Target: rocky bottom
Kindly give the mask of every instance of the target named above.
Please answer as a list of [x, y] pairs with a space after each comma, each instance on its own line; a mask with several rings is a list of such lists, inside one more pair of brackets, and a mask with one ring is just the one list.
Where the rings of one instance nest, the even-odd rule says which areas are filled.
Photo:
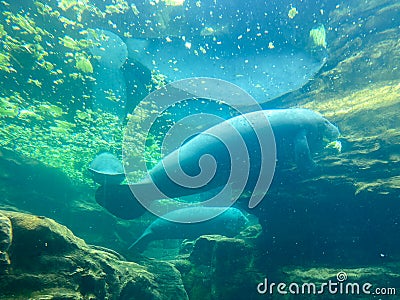
[[122, 255], [110, 249], [86, 244], [84, 240], [77, 237], [66, 227], [48, 218], [16, 212], [0, 211], [0, 299], [173, 299], [243, 299], [280, 298], [285, 295], [284, 299], [300, 298], [311, 299], [324, 295], [324, 299], [338, 299], [359, 293], [358, 299], [371, 299], [371, 294], [380, 291], [387, 294], [394, 293], [400, 278], [398, 271], [400, 264], [393, 262], [380, 263], [379, 266], [360, 266], [342, 269], [335, 266], [304, 267], [289, 266], [273, 267], [273, 262], [268, 260], [268, 255], [257, 247], [258, 226], [250, 227], [237, 238], [228, 238], [216, 235], [202, 236], [194, 241], [187, 241], [182, 244], [180, 254], [172, 260], [164, 261], [136, 255], [135, 262], [126, 260]]

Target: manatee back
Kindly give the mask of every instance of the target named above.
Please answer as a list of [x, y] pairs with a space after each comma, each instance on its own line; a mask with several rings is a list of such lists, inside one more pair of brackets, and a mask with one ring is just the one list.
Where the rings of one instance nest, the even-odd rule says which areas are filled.
[[286, 136], [291, 133], [296, 133], [300, 130], [304, 129], [309, 130], [316, 130], [318, 126], [324, 119], [319, 113], [313, 111], [308, 109], [298, 108], [292, 108], [288, 109], [281, 109], [265, 110], [263, 111], [266, 115], [274, 131], [274, 134], [279, 135], [282, 133]]
[[276, 141], [280, 151], [278, 152], [284, 152], [288, 147], [292, 147], [294, 138], [296, 138], [300, 132], [304, 132], [311, 152], [314, 152], [321, 149], [323, 138], [326, 137], [331, 140], [333, 140], [337, 138], [339, 134], [337, 127], [332, 124], [319, 113], [308, 109], [300, 108], [293, 108], [291, 109], [285, 109], [265, 110], [264, 112], [267, 116], [275, 135]]
[[[167, 238], [194, 238], [206, 234], [219, 234], [227, 236], [232, 236], [237, 235], [246, 223], [247, 219], [240, 210], [232, 207], [227, 208], [223, 207], [189, 207], [170, 212], [164, 215], [163, 218], [180, 221], [178, 223], [163, 219], [157, 219], [153, 224], [152, 230], [155, 235], [164, 235], [169, 237]], [[202, 219], [205, 221], [199, 222], [193, 222], [193, 220], [198, 220]]]
[[[196, 238], [202, 235], [209, 234], [219, 234], [231, 237], [236, 236], [248, 221], [241, 211], [235, 208], [205, 207], [191, 207], [173, 211], [168, 213], [163, 216], [164, 218], [159, 218], [152, 222], [141, 236], [128, 248], [140, 248], [141, 251], [148, 243], [154, 240]], [[205, 219], [206, 221], [194, 223], [189, 223], [196, 217]], [[174, 222], [164, 219], [165, 218], [178, 220], [183, 223]], [[223, 211], [219, 216], [213, 217], [217, 213]]]

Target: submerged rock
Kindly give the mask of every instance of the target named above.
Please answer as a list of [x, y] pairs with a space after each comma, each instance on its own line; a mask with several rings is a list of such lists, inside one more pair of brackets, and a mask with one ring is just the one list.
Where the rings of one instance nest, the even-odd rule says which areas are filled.
[[[1, 251], [9, 251], [10, 262], [0, 275], [0, 299], [173, 299], [187, 299], [184, 291], [177, 289], [160, 289], [157, 276], [153, 274], [145, 267], [133, 262], [126, 261], [112, 251], [87, 245], [83, 240], [78, 238], [67, 228], [48, 218], [14, 212], [0, 211], [3, 215], [0, 220], [1, 238], [0, 243]], [[179, 276], [169, 276], [169, 285], [180, 287], [182, 283]], [[12, 224], [12, 228], [6, 224]]]
[[[157, 284], [157, 291], [163, 291], [163, 295], [170, 295], [171, 298], [167, 299], [189, 299], [182, 281], [181, 275], [177, 268], [171, 263], [167, 261], [151, 260], [145, 262], [140, 263], [147, 268], [147, 270], [157, 275], [156, 276], [155, 280]], [[120, 299], [126, 299], [125, 297]]]
[[[263, 283], [267, 282], [268, 286], [268, 291], [262, 296], [267, 297], [272, 296], [272, 300], [282, 298], [282, 294], [278, 293], [276, 285], [282, 282], [287, 284], [284, 290], [288, 293], [283, 297], [286, 299], [348, 299], [370, 299], [376, 297], [371, 295], [386, 295], [378, 298], [382, 299], [386, 297], [390, 299], [397, 294], [399, 275], [397, 271], [399, 266], [393, 263], [391, 264], [382, 264], [377, 266], [345, 268], [305, 267], [294, 266], [281, 268], [280, 271], [272, 276], [265, 277]], [[276, 284], [272, 289], [271, 284]], [[289, 285], [291, 285], [291, 289], [289, 291]]]
[[216, 235], [202, 236], [195, 241], [189, 254], [181, 255], [180, 259], [171, 261], [182, 274], [184, 284], [190, 299], [262, 299], [282, 299], [320, 299], [322, 293], [324, 299], [346, 298], [356, 295], [357, 299], [368, 299], [376, 292], [382, 291], [384, 295], [395, 295], [400, 276], [397, 271], [400, 263], [386, 261], [383, 254], [381, 263], [364, 266], [346, 266], [340, 263], [332, 263], [327, 267], [316, 264], [291, 264], [283, 262], [279, 265], [261, 251], [257, 251], [252, 244], [253, 240], [234, 238], [228, 238]]
[[192, 263], [190, 268], [188, 264], [181, 260], [176, 261], [176, 266], [181, 272], [186, 289], [190, 299], [251, 299], [248, 293], [255, 292], [254, 286], [261, 276], [257, 272], [253, 265], [253, 260], [256, 253], [253, 247], [241, 239], [235, 238], [229, 238], [217, 235], [206, 235], [198, 238], [195, 242], [188, 259]]
[[1, 214], [0, 215], [0, 272], [1, 274], [4, 266], [5, 265], [9, 265], [10, 263], [8, 252], [7, 252], [11, 244], [12, 240], [12, 231], [11, 222], [9, 218]]

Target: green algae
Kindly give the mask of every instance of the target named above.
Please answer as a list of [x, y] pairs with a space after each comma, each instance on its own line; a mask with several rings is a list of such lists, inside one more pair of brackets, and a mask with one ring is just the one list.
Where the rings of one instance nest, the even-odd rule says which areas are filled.
[[[110, 14], [126, 12], [130, 7], [126, 1], [116, 0], [103, 11], [87, 0], [61, 0], [56, 7], [44, 1], [32, 1], [25, 9], [14, 7], [4, 0], [1, 4], [4, 20], [0, 26], [0, 74], [6, 74], [3, 78], [3, 86], [0, 92], [0, 128], [1, 147], [12, 150], [29, 158], [35, 159], [49, 166], [61, 169], [68, 177], [77, 182], [91, 184], [86, 169], [89, 162], [98, 152], [106, 150], [117, 153], [121, 152], [123, 129], [122, 121], [115, 116], [99, 111], [92, 111], [86, 103], [91, 97], [87, 91], [88, 85], [96, 80], [91, 76], [94, 70], [88, 50], [96, 43], [87, 37], [96, 33], [82, 20], [85, 13], [103, 20]], [[159, 147], [150, 142], [145, 159], [155, 162], [154, 156]], [[15, 83], [15, 79], [19, 87], [18, 91], [7, 89], [8, 83]], [[111, 93], [108, 97], [114, 101], [119, 101]], [[48, 21], [43, 23], [43, 18]]]
[[310, 30], [309, 35], [311, 42], [312, 47], [314, 48], [321, 47], [325, 48], [327, 47], [326, 36], [326, 31], [324, 26], [322, 25], [319, 26]]
[[343, 268], [339, 269], [319, 267], [310, 268], [306, 268], [286, 267], [281, 270], [285, 275], [294, 280], [308, 282], [312, 281], [315, 283], [327, 282], [330, 279], [335, 279], [339, 272], [346, 274], [349, 281], [357, 282], [365, 278], [378, 278], [384, 274], [386, 276], [395, 278], [400, 278], [400, 276], [395, 270], [395, 265], [386, 264], [388, 265], [380, 266], [363, 267], [355, 268]]
[[74, 181], [90, 183], [86, 173], [87, 166], [91, 159], [100, 151], [105, 149], [116, 151], [121, 148], [122, 128], [117, 117], [109, 114], [87, 110], [83, 119], [83, 111], [72, 122], [64, 119], [65, 113], [59, 106], [48, 103], [38, 102], [23, 109], [18, 109], [22, 97], [17, 94], [13, 97], [2, 98], [2, 109], [0, 106], [1, 117], [0, 121], [1, 127], [0, 134], [2, 142], [1, 147], [15, 151], [27, 157], [38, 160], [46, 165], [61, 169]]
[[89, 58], [86, 57], [82, 55], [80, 55], [76, 57], [76, 61], [75, 68], [84, 73], [93, 73], [94, 70]]
[[[48, 166], [60, 169], [72, 180], [81, 183], [92, 184], [87, 172], [87, 166], [96, 154], [105, 150], [121, 154], [123, 135], [123, 126], [119, 118], [111, 114], [87, 109], [83, 111], [77, 110], [73, 119], [69, 121], [67, 112], [57, 105], [40, 101], [36, 101], [23, 109], [18, 108], [27, 102], [18, 92], [13, 95], [0, 98], [0, 147], [11, 150], [29, 158], [38, 160]], [[138, 145], [143, 142], [142, 136], [131, 139], [132, 148], [128, 154], [143, 158], [143, 162], [153, 165], [157, 163], [161, 157], [160, 147], [155, 138], [150, 135], [147, 139], [142, 152], [137, 152]], [[142, 174], [138, 174], [138, 180]]]
[[105, 12], [108, 14], [122, 14], [129, 10], [130, 7], [127, 1], [121, 0], [115, 0], [113, 5], [107, 5], [106, 8]]

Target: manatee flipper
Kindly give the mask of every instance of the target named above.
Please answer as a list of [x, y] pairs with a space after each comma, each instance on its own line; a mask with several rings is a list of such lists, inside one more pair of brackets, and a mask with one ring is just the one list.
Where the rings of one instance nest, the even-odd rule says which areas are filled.
[[306, 134], [306, 130], [301, 130], [296, 136], [294, 142], [295, 160], [298, 167], [304, 170], [312, 171], [315, 167], [315, 163], [312, 159]]
[[141, 236], [127, 248], [130, 250], [133, 248], [134, 248], [141, 252], [146, 248], [147, 244], [153, 240], [152, 235], [152, 230], [148, 228], [147, 228]]

